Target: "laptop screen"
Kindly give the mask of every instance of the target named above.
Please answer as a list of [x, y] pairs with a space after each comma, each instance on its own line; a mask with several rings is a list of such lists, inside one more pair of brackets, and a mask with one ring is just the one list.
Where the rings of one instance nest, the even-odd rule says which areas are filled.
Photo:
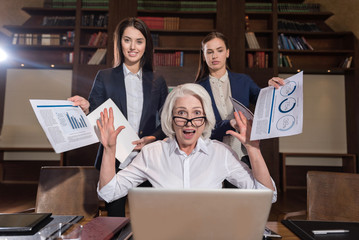
[[273, 192], [269, 190], [223, 189], [201, 190], [177, 190], [146, 188], [134, 188], [129, 191], [129, 195], [130, 219], [134, 236], [136, 240], [154, 239], [256, 239], [262, 239], [263, 234], [268, 218], [271, 207], [272, 196]]

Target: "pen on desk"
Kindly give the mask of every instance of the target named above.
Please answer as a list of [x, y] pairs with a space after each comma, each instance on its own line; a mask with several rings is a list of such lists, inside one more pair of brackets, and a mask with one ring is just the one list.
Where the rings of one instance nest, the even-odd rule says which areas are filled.
[[329, 230], [315, 230], [311, 231], [314, 232], [312, 233], [316, 235], [323, 234], [339, 233], [348, 233], [349, 231], [350, 230], [338, 229], [333, 229]]

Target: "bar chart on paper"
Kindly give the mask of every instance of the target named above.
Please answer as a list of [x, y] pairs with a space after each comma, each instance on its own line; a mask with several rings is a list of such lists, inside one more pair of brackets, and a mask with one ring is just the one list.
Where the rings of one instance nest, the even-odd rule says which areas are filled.
[[89, 122], [86, 116], [79, 106], [74, 106], [71, 101], [57, 100], [48, 100], [30, 99], [31, 104], [38, 120], [56, 153], [60, 153], [66, 151], [81, 147], [98, 142], [98, 138], [92, 126]]
[[66, 111], [66, 116], [72, 128], [73, 129], [77, 129], [87, 127], [87, 125], [84, 118], [82, 117], [84, 116], [80, 116], [80, 118], [77, 118], [71, 115], [67, 112]]
[[72, 132], [78, 130], [83, 130], [83, 129], [88, 127], [88, 125], [86, 122], [85, 118], [76, 111], [77, 110], [72, 107], [68, 107], [64, 108], [58, 108], [56, 111], [56, 116], [61, 126], [63, 131], [67, 133]]

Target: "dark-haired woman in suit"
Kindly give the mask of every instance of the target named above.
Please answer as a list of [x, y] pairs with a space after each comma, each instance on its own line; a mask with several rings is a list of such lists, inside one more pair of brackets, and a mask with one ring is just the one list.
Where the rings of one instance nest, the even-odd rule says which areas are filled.
[[[199, 66], [195, 82], [203, 86], [208, 92], [211, 97], [212, 105], [216, 119], [216, 124], [211, 137], [212, 139], [216, 139], [230, 145], [235, 150], [239, 157], [239, 159], [246, 160], [242, 158], [247, 155], [245, 150], [237, 139], [230, 135], [225, 134], [228, 130], [233, 129], [234, 122], [229, 121], [234, 118], [233, 113], [233, 106], [229, 97], [231, 97], [237, 100], [247, 107], [251, 104], [255, 104], [259, 95], [260, 89], [254, 81], [247, 75], [230, 71], [229, 57], [230, 53], [228, 41], [226, 37], [221, 32], [212, 32], [205, 37], [202, 41], [199, 63]], [[268, 81], [268, 84], [277, 88], [284, 83], [282, 78], [274, 77]]]
[[[69, 99], [82, 108], [86, 114], [94, 110], [109, 98], [111, 98], [127, 119], [141, 139], [132, 143], [136, 146], [134, 150], [121, 166], [116, 160], [116, 167], [117, 171], [127, 166], [142, 148], [146, 144], [165, 137], [159, 125], [159, 112], [166, 99], [168, 93], [168, 89], [164, 78], [154, 75], [153, 68], [153, 47], [151, 35], [149, 29], [143, 21], [137, 18], [128, 18], [121, 21], [117, 26], [114, 35], [114, 67], [109, 69], [101, 70], [96, 75], [90, 94], [89, 101], [79, 96], [74, 96]], [[125, 216], [125, 198], [122, 198], [106, 205], [109, 216]], [[96, 159], [95, 166], [100, 170], [102, 160], [103, 146], [100, 145]]]

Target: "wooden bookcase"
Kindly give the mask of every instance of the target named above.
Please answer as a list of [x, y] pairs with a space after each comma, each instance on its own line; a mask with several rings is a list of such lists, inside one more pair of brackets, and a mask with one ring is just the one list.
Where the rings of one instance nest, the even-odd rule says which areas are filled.
[[[303, 0], [276, 0], [264, 1], [270, 4], [270, 11], [246, 11], [246, 4], [264, 3], [260, 0], [213, 0], [217, 5], [217, 11], [190, 11], [138, 10], [137, 0], [109, 0], [109, 9], [86, 9], [82, 7], [82, 0], [77, 0], [77, 9], [69, 9], [24, 8], [31, 16], [30, 20], [21, 26], [6, 26], [13, 32], [62, 33], [70, 30], [75, 32], [74, 46], [27, 46], [11, 45], [10, 48], [17, 52], [17, 56], [26, 57], [35, 64], [55, 61], [55, 68], [68, 68], [73, 70], [73, 78], [72, 93], [88, 97], [95, 76], [98, 70], [112, 66], [113, 52], [113, 32], [118, 22], [128, 16], [149, 17], [179, 17], [178, 29], [174, 30], [156, 29], [151, 29], [151, 33], [158, 35], [158, 44], [155, 48], [155, 53], [169, 53], [177, 51], [183, 52], [183, 66], [155, 66], [156, 73], [163, 75], [169, 87], [188, 82], [193, 82], [197, 71], [202, 37], [214, 30], [224, 33], [227, 37], [230, 45], [231, 71], [249, 74], [260, 87], [266, 87], [268, 79], [282, 73], [296, 73], [299, 69], [312, 74], [344, 74], [346, 83], [348, 153], [359, 154], [359, 112], [355, 103], [359, 101], [357, 92], [359, 88], [358, 81], [358, 45], [357, 40], [351, 32], [335, 32], [324, 23], [333, 14], [329, 12], [283, 12], [278, 10], [279, 5], [285, 3], [303, 3]], [[92, 33], [107, 32], [108, 36], [106, 58], [103, 64], [97, 65], [89, 65], [81, 59], [81, 55], [97, 51], [97, 47], [86, 46]], [[274, 180], [278, 183], [280, 174], [279, 151], [278, 138], [261, 141], [262, 150]], [[304, 36], [315, 50], [283, 50], [278, 48], [278, 39], [281, 33], [290, 36]], [[67, 152], [64, 157], [64, 163], [70, 165], [74, 163], [79, 163], [78, 159], [86, 159], [79, 162], [84, 165], [93, 165], [97, 146], [90, 146], [79, 150]], [[282, 19], [304, 23], [316, 23], [322, 32], [293, 31], [278, 29], [278, 22]], [[75, 26], [67, 27], [45, 27], [40, 25], [42, 17], [47, 15], [52, 16], [76, 16]], [[108, 14], [108, 23], [106, 27], [98, 27], [82, 26], [81, 22], [82, 16], [91, 14]], [[267, 68], [249, 68], [247, 59], [248, 53], [254, 54], [258, 52], [264, 52], [267, 56]], [[254, 32], [260, 45], [260, 49], [250, 49], [247, 44], [245, 34], [248, 31]], [[292, 61], [293, 67], [280, 67], [278, 60], [279, 54], [288, 55]], [[62, 62], [60, 54], [74, 52], [72, 64]], [[349, 56], [353, 57], [351, 68], [339, 68], [339, 63]]]
[[75, 32], [75, 20], [72, 23], [64, 22], [60, 25], [43, 25], [44, 18], [48, 18], [57, 16], [59, 18], [71, 18], [75, 19], [76, 13], [76, 9], [36, 8], [25, 7], [21, 9], [31, 16], [22, 26], [14, 25], [5, 25], [4, 27], [13, 33], [13, 43], [8, 46], [11, 55], [16, 57], [11, 58], [9, 67], [17, 68], [18, 67], [43, 68], [72, 69], [72, 64], [69, 60], [69, 54], [74, 51], [74, 42], [68, 35]]

